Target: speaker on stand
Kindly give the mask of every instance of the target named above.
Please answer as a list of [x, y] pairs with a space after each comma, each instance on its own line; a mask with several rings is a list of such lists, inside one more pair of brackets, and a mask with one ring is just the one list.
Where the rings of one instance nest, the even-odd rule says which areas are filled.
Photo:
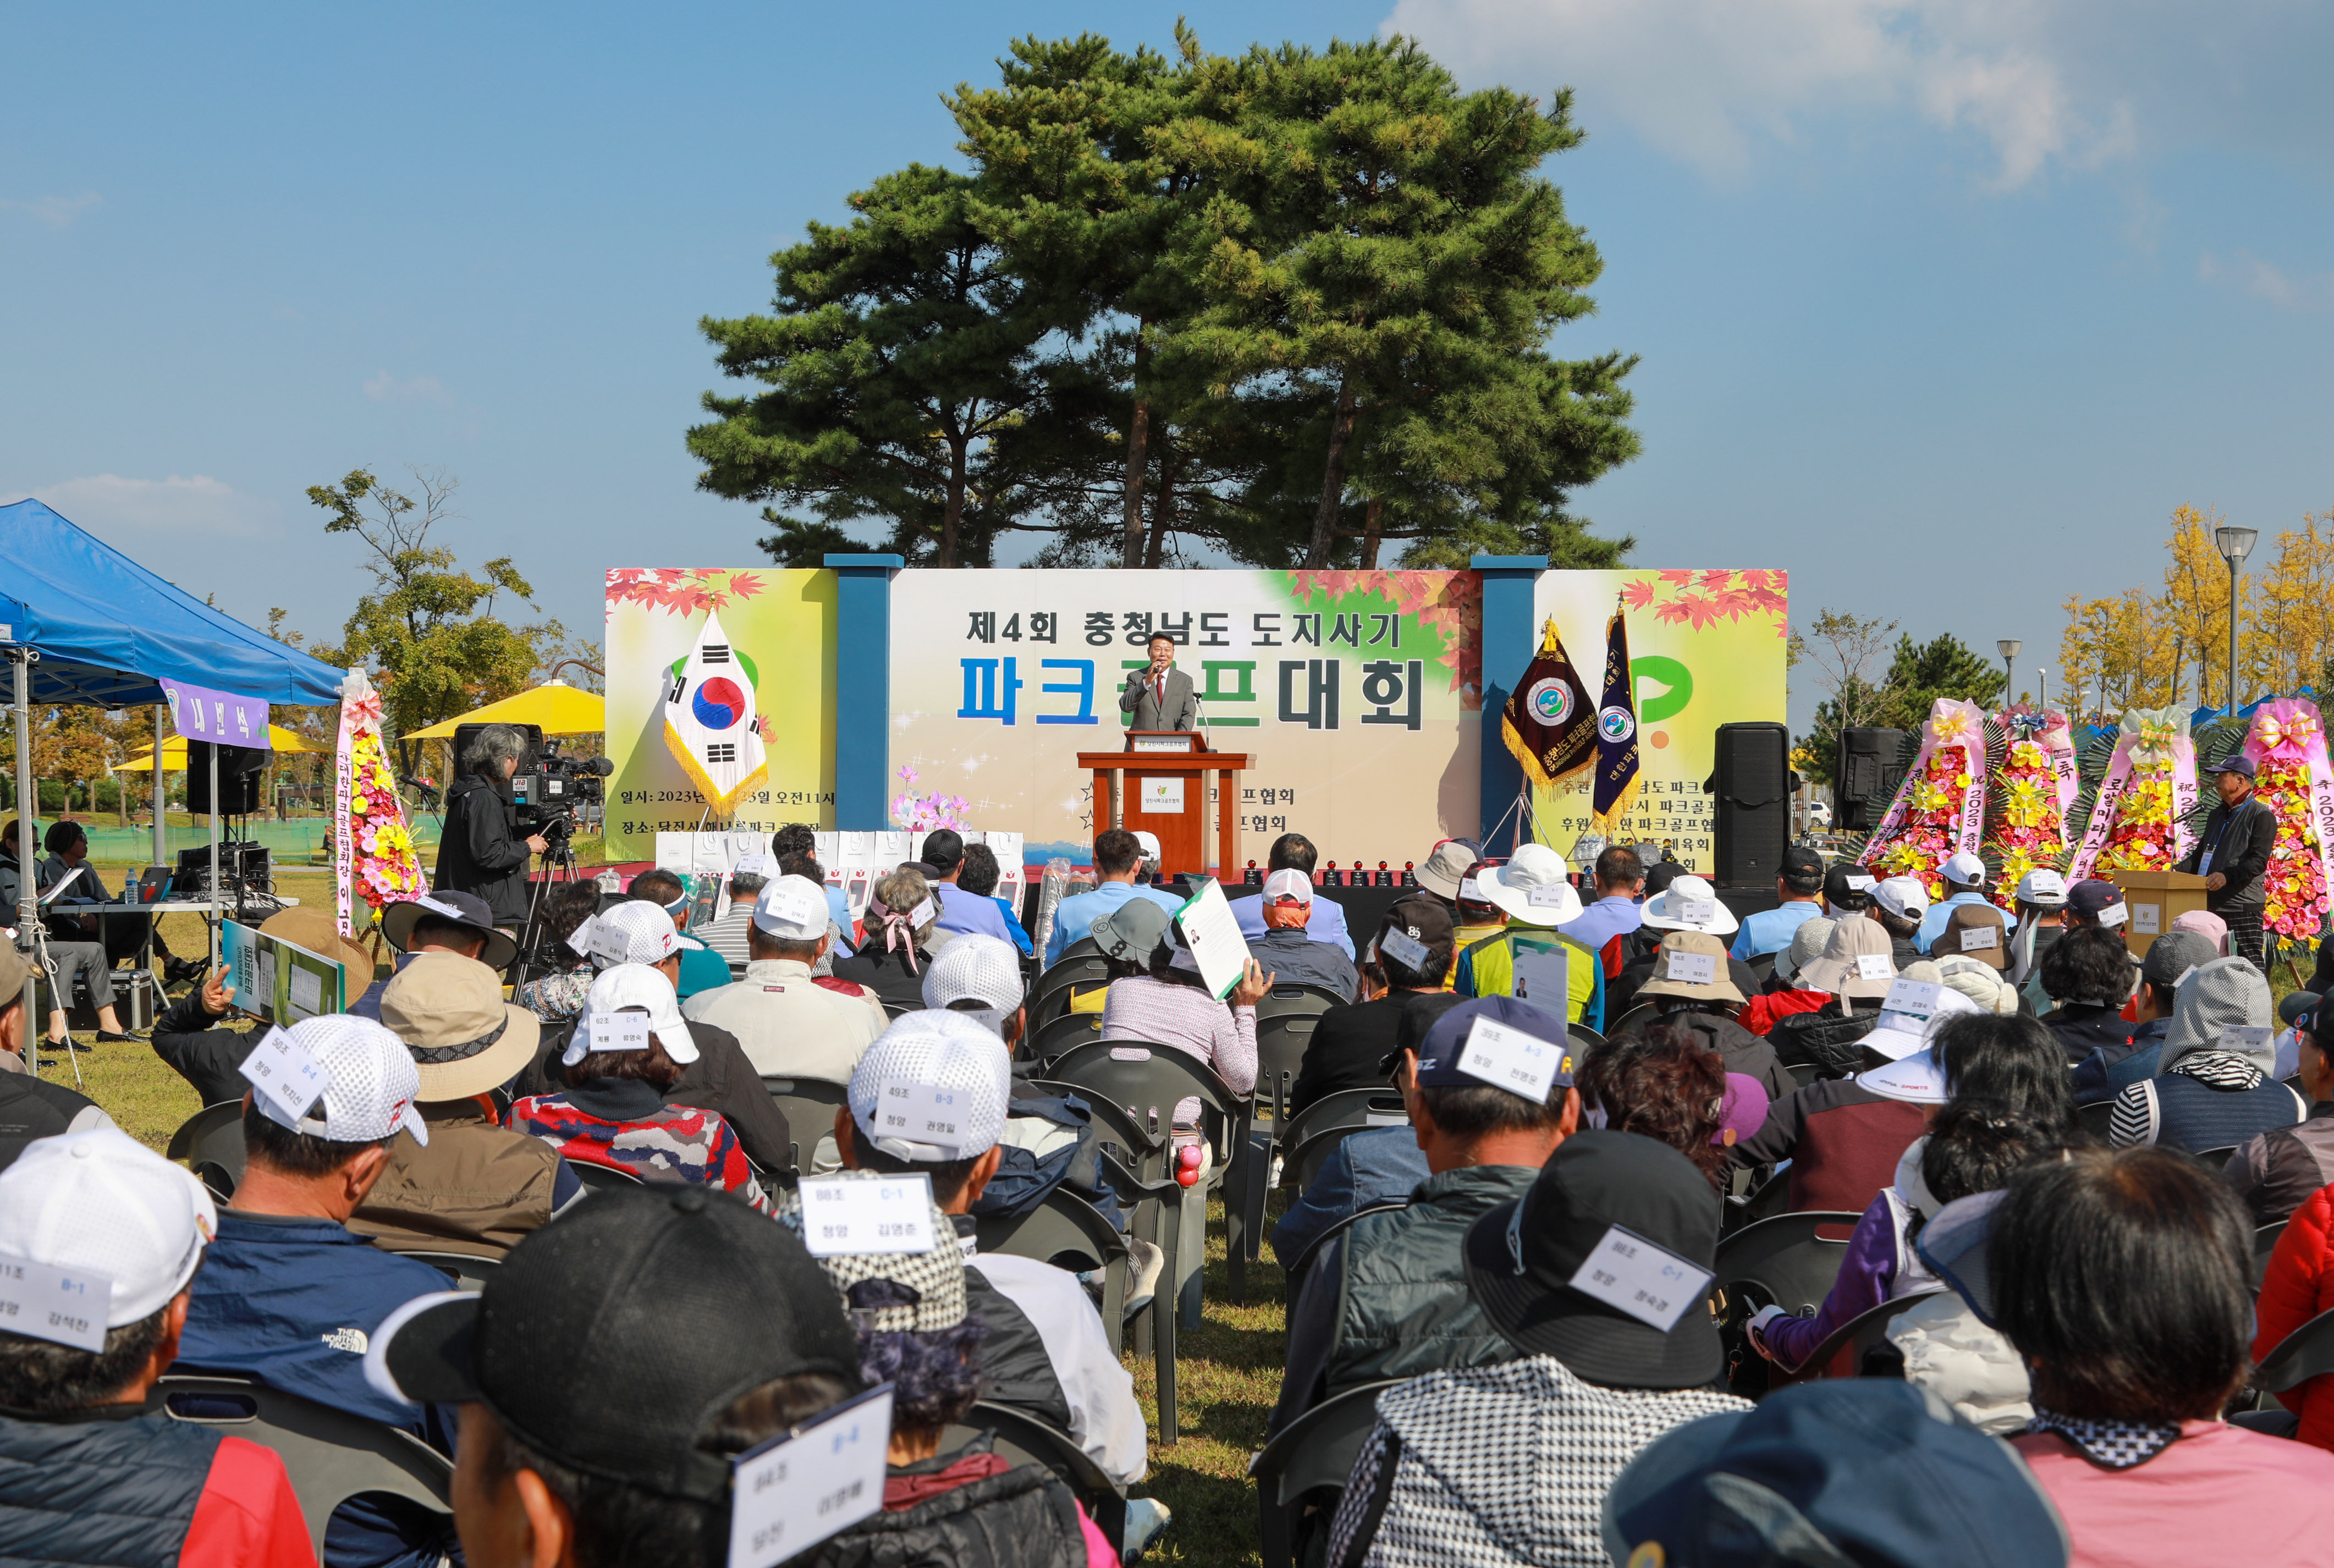
[[1789, 728], [1780, 722], [1738, 722], [1719, 725], [1715, 739], [1715, 772], [1706, 787], [1713, 796], [1713, 859], [1718, 888], [1772, 889], [1789, 837], [1789, 799], [1799, 780], [1789, 766]]
[[1905, 776], [1907, 731], [1888, 727], [1852, 727], [1842, 731], [1835, 775], [1835, 827], [1841, 831], [1871, 831], [1877, 824], [1872, 800], [1892, 799]]

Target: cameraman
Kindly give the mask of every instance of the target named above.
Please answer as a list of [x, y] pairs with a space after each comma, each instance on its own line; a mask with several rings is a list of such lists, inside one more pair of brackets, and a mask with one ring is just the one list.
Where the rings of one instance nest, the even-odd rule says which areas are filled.
[[530, 856], [545, 852], [546, 840], [537, 835], [521, 839], [513, 835], [508, 781], [529, 751], [525, 732], [511, 725], [491, 725], [480, 731], [459, 760], [459, 774], [448, 788], [445, 820], [433, 885], [477, 895], [486, 902], [497, 925], [515, 929], [524, 924], [528, 911], [527, 871]]

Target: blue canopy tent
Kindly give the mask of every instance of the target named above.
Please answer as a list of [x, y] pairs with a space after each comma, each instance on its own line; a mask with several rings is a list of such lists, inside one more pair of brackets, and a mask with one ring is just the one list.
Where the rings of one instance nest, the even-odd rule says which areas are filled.
[[[28, 833], [34, 818], [29, 720], [33, 704], [156, 705], [155, 738], [158, 754], [163, 740], [159, 679], [168, 678], [279, 704], [336, 705], [342, 673], [223, 615], [89, 535], [35, 498], [0, 508], [0, 647], [14, 668], [18, 814]], [[21, 930], [33, 930], [34, 876], [22, 876]], [[165, 847], [158, 801], [154, 856], [161, 861]], [[29, 867], [35, 844], [23, 840], [19, 856]], [[217, 885], [216, 811], [214, 815], [214, 889]]]

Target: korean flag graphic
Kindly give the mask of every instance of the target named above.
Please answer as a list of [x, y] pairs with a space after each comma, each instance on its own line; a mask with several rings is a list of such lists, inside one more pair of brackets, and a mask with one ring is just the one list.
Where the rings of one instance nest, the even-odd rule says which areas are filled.
[[726, 816], [736, 799], [767, 780], [767, 760], [756, 698], [754, 672], [749, 661], [729, 643], [717, 615], [709, 613], [688, 657], [674, 665], [665, 692], [665, 741], [714, 811]]

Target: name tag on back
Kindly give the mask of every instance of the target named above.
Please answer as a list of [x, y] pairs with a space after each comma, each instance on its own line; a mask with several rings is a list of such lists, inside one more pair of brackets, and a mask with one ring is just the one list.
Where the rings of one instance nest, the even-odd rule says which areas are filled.
[[930, 1252], [934, 1244], [930, 1218], [931, 1205], [930, 1176], [920, 1174], [879, 1179], [839, 1177], [805, 1177], [799, 1183], [805, 1248], [815, 1256]]
[[1570, 1286], [1667, 1333], [1686, 1312], [1702, 1300], [1713, 1274], [1619, 1225], [1611, 1226], [1569, 1281]]
[[733, 1462], [732, 1516], [728, 1568], [767, 1568], [800, 1554], [879, 1509], [882, 1501], [894, 1390], [888, 1382], [824, 1414], [810, 1425], [738, 1457]]

